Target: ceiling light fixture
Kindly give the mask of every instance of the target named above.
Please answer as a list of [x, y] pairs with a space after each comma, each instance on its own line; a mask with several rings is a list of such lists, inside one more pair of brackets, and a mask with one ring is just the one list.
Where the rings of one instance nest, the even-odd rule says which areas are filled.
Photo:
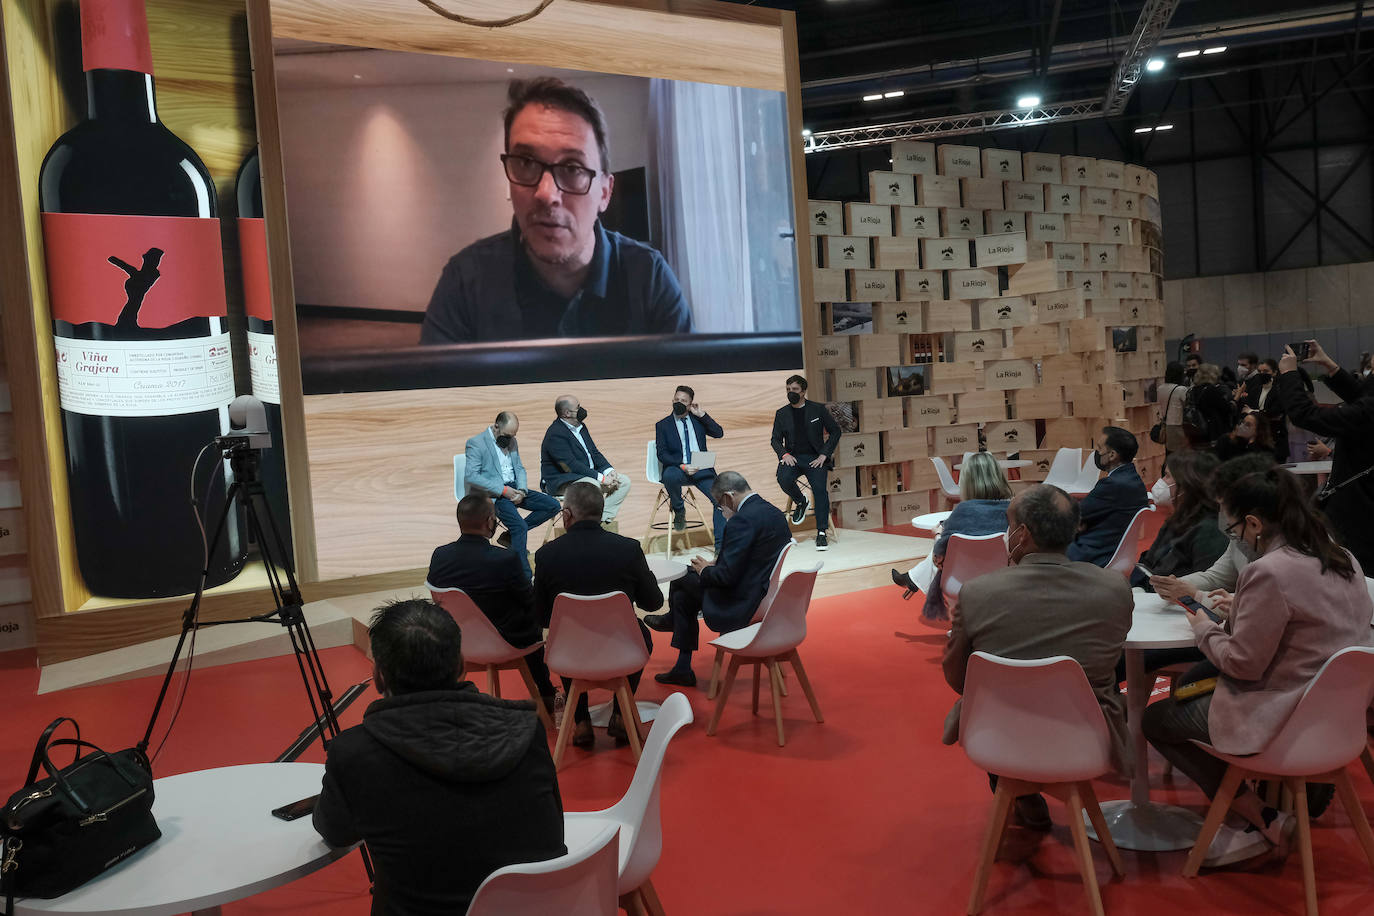
[[1211, 55], [1225, 52], [1227, 50], [1227, 46], [1216, 46], [1204, 49], [1202, 53], [1205, 55]]
[[1018, 108], [1034, 108], [1039, 106], [1042, 100], [1040, 96], [1032, 94], [1028, 94], [1018, 98], [1016, 104]]
[[890, 99], [904, 96], [904, 90], [897, 90], [895, 91], [890, 91], [883, 93], [883, 98]]
[[1191, 50], [1183, 51], [1178, 52], [1176, 56], [1179, 59], [1184, 59], [1199, 56], [1202, 52], [1196, 48]]
[[801, 132], [803, 137], [810, 137], [812, 134], [812, 130], [808, 128], [803, 128]]
[[873, 94], [868, 94], [863, 96], [863, 101], [867, 102], [881, 100], [883, 97], [881, 93], [877, 93]]
[[1134, 129], [1134, 133], [1139, 134], [1147, 133], [1151, 132], [1155, 128], [1147, 126], [1139, 127]]
[[1173, 129], [1173, 124], [1161, 124], [1155, 126], [1154, 130], [1158, 132], [1159, 131], [1165, 131]]
[[1150, 58], [1146, 63], [1145, 67], [1148, 72], [1158, 72], [1164, 69], [1165, 65], [1165, 61], [1160, 58]]

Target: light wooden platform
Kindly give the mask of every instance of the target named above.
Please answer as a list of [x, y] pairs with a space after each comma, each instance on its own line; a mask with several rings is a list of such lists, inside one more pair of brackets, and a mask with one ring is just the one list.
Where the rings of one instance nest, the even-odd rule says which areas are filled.
[[[825, 553], [814, 550], [814, 530], [797, 530], [798, 546], [789, 554], [785, 571], [812, 567], [818, 561], [824, 564], [816, 584], [815, 597], [827, 597], [890, 584], [889, 568], [907, 569], [927, 554], [932, 543], [929, 539], [857, 530], [842, 530]], [[78, 659], [42, 667], [38, 693], [163, 674], [174, 649], [177, 637], [167, 637]], [[386, 601], [427, 595], [420, 581], [413, 587], [367, 592], [306, 603], [306, 619], [318, 649], [350, 645], [366, 647], [366, 624], [374, 609]], [[277, 624], [233, 624], [208, 628], [196, 634], [196, 669], [289, 654], [291, 649], [284, 629]], [[675, 552], [673, 559], [685, 562], [703, 549]]]

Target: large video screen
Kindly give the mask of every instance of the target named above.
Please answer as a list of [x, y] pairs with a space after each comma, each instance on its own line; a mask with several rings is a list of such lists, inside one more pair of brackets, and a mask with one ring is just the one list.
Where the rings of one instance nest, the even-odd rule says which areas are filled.
[[[306, 393], [361, 391], [645, 374], [644, 354], [666, 375], [696, 366], [717, 342], [728, 342], [737, 370], [799, 363], [798, 275], [785, 94], [774, 91], [279, 39], [274, 47], [294, 285]], [[510, 369], [510, 351], [519, 347], [519, 370]]]

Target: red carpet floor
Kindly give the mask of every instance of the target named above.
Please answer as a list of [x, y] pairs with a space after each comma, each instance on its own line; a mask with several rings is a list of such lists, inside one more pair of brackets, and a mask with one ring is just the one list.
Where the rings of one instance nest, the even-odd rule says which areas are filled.
[[[789, 744], [776, 747], [766, 684], [759, 717], [750, 716], [747, 678], [740, 678], [716, 738], [704, 735], [709, 709], [703, 690], [687, 690], [698, 720], [671, 747], [664, 775], [665, 854], [653, 878], [666, 909], [674, 916], [761, 916], [771, 914], [963, 913], [991, 798], [984, 775], [969, 764], [960, 749], [939, 744], [941, 724], [952, 698], [938, 667], [943, 635], [916, 623], [918, 598], [902, 603], [898, 589], [891, 587], [815, 601], [803, 654], [827, 721], [816, 725], [799, 690], [784, 700]], [[293, 659], [286, 658], [195, 671], [179, 721], [154, 769], [159, 777], [197, 768], [271, 760], [309, 719]], [[1106, 909], [1115, 915], [1173, 912], [1301, 914], [1300, 862], [1263, 862], [1186, 881], [1178, 875], [1185, 855], [1123, 852], [1128, 877], [1114, 882], [1099, 850], [1096, 858]], [[158, 683], [153, 678], [36, 697], [37, 673], [30, 667], [0, 669], [6, 708], [0, 740], [0, 794], [18, 789], [36, 734], [57, 713], [79, 718], [88, 737], [110, 749], [132, 743], [140, 735]], [[989, 884], [989, 913], [1087, 912], [1061, 807], [1050, 802], [1057, 825], [1048, 837], [1012, 829]], [[1338, 804], [1313, 825], [1322, 913], [1339, 916], [1374, 912], [1374, 877]], [[284, 888], [224, 907], [227, 914], [367, 914], [369, 904], [360, 861], [355, 855]], [[594, 753], [571, 749], [560, 779], [566, 808], [601, 808], [622, 794], [633, 773], [629, 750], [614, 748], [601, 732]], [[341, 647], [322, 653], [335, 692], [367, 676], [369, 666], [356, 650]], [[1152, 757], [1154, 798], [1202, 808], [1203, 796], [1181, 776], [1166, 781]], [[674, 655], [661, 636], [649, 672], [665, 670]], [[1126, 785], [1108, 781], [1097, 788], [1103, 800], [1126, 796]], [[1356, 776], [1367, 810], [1374, 810], [1374, 789], [1361, 771]], [[646, 676], [642, 697], [657, 700], [668, 692]], [[365, 704], [362, 699], [345, 714], [346, 725], [358, 722]], [[708, 658], [698, 656], [698, 676], [709, 673]], [[519, 695], [513, 678], [506, 695]], [[305, 759], [322, 760], [318, 747]]]

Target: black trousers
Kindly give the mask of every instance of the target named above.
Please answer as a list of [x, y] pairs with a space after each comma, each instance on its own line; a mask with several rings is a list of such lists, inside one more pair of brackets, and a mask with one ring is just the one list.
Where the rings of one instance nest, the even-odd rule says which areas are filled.
[[777, 469], [777, 482], [784, 493], [792, 499], [795, 504], [800, 504], [804, 497], [796, 481], [800, 477], [804, 475], [809, 483], [815, 505], [816, 528], [820, 532], [828, 531], [829, 521], [828, 472], [825, 467], [813, 468], [809, 464], [819, 456], [813, 455], [794, 455], [797, 464], [789, 466], [780, 462]]
[[[574, 715], [574, 722], [580, 722], [589, 720], [589, 705], [586, 691], [579, 698]], [[632, 693], [636, 692], [643, 673], [643, 668], [627, 676], [629, 684]], [[647, 648], [652, 652], [652, 640], [650, 630], [640, 621], [640, 629]], [[570, 690], [572, 682], [570, 678], [562, 678], [565, 694]], [[614, 708], [618, 713], [618, 707]]]
[[699, 573], [694, 569], [689, 568], [684, 576], [671, 582], [668, 599], [669, 612], [673, 628], [671, 647], [678, 650], [697, 651], [699, 644], [699, 628], [698, 615], [702, 608], [702, 593], [703, 589]]

